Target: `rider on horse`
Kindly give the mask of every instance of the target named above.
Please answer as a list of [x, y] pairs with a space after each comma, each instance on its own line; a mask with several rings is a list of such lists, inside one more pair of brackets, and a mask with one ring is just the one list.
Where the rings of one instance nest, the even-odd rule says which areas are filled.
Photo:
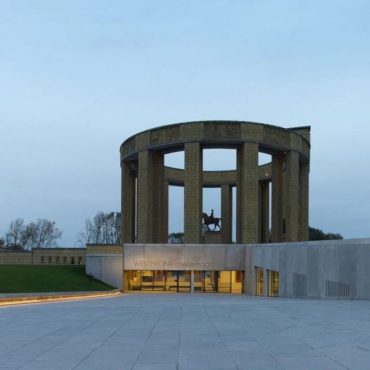
[[208, 217], [207, 213], [203, 212], [202, 214], [202, 218], [203, 224], [207, 226], [207, 227], [209, 231], [209, 225], [213, 224], [214, 226], [213, 230], [215, 230], [217, 226], [220, 230], [221, 228], [219, 223], [221, 219], [216, 217], [214, 217], [214, 211], [212, 208], [211, 213]]

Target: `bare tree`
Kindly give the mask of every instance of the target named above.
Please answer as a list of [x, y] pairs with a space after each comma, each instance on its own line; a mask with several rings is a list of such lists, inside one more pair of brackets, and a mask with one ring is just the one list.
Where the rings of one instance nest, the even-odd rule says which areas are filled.
[[121, 214], [118, 212], [112, 212], [106, 213], [102, 212], [98, 212], [93, 219], [87, 219], [85, 222], [85, 226], [83, 231], [79, 235], [79, 241], [88, 244], [119, 244], [121, 241], [121, 231], [120, 224]]
[[62, 232], [56, 226], [55, 222], [45, 219], [39, 219], [35, 222], [31, 222], [27, 224], [22, 235], [22, 243], [25, 249], [42, 248], [56, 246], [56, 241], [61, 238]]
[[77, 240], [78, 243], [87, 244], [92, 244], [95, 239], [94, 232], [93, 233], [94, 228], [92, 223], [90, 219], [86, 219], [85, 224], [84, 230], [80, 232], [78, 242]]
[[12, 248], [16, 248], [22, 246], [22, 236], [24, 232], [25, 228], [24, 219], [20, 218], [15, 219], [17, 220], [11, 221], [8, 231], [5, 235], [5, 239], [7, 247]]
[[45, 219], [39, 219], [36, 221], [25, 224], [23, 219], [19, 218], [10, 223], [8, 231], [5, 235], [5, 248], [15, 250], [20, 250], [36, 248], [42, 248], [56, 246], [56, 241], [61, 237], [62, 233], [56, 226], [55, 222]]

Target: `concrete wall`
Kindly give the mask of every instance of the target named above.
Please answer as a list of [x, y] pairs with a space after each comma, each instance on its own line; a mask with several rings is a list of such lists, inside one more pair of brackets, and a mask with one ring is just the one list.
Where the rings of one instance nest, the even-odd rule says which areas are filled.
[[86, 248], [36, 248], [31, 251], [27, 252], [0, 252], [0, 264], [44, 264], [81, 265], [85, 265], [85, 260]]
[[262, 267], [265, 271], [264, 283], [267, 284], [267, 270], [278, 271], [280, 276], [280, 287], [279, 296], [286, 297], [329, 298], [356, 299], [370, 299], [370, 239], [357, 239], [353, 240], [319, 241], [308, 242], [255, 245], [247, 245], [246, 250], [246, 288], [247, 294], [255, 294], [256, 283], [255, 278], [255, 267]]
[[241, 245], [227, 245], [221, 244], [217, 245], [203, 244], [174, 244], [170, 245], [166, 244], [124, 244], [124, 269], [129, 270], [179, 270], [183, 271], [200, 270], [234, 270], [243, 271], [245, 267], [245, 246]]
[[95, 254], [91, 255], [86, 255], [86, 273], [93, 276], [97, 279], [102, 281], [118, 289], [122, 289], [123, 279], [123, 259], [122, 255], [116, 254], [108, 255]]
[[118, 289], [122, 289], [123, 285], [123, 250], [121, 245], [87, 245], [86, 264], [86, 273], [93, 276], [97, 279], [102, 281]]
[[85, 265], [85, 260], [86, 248], [38, 248], [32, 250], [32, 258], [33, 264], [52, 264], [75, 265]]
[[355, 240], [318, 241], [308, 242], [244, 245], [178, 244], [174, 245], [162, 244], [125, 244], [123, 249], [119, 246], [88, 248], [86, 259], [86, 272], [118, 288], [122, 288], [123, 270], [177, 270], [182, 271], [213, 270], [217, 271], [228, 270], [245, 271], [245, 290], [247, 294], [254, 295], [256, 286], [255, 267], [261, 267], [264, 271], [265, 295], [267, 295], [267, 270], [279, 271], [279, 296], [283, 297], [316, 298], [331, 299], [335, 298], [344, 299], [365, 299], [370, 300], [370, 239], [359, 239]]
[[0, 265], [7, 264], [32, 264], [32, 252], [0, 252]]

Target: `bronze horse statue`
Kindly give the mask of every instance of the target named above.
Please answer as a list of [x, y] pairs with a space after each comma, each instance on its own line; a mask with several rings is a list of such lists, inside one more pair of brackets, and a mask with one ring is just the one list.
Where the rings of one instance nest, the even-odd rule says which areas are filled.
[[207, 213], [203, 212], [202, 215], [202, 223], [207, 226], [207, 227], [209, 231], [209, 225], [214, 225], [213, 231], [217, 230], [216, 229], [217, 226], [220, 231], [221, 229], [220, 225], [219, 223], [221, 219], [221, 218], [214, 217], [213, 213], [213, 209], [212, 208], [211, 213], [208, 217]]

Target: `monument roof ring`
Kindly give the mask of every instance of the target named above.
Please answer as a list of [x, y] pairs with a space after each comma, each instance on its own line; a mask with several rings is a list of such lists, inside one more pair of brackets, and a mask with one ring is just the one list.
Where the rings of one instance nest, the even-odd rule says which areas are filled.
[[243, 121], [200, 121], [198, 122], [189, 122], [179, 123], [157, 127], [149, 130], [144, 131], [132, 136], [123, 142], [120, 148], [121, 160], [128, 161], [136, 159], [139, 151], [146, 150], [159, 150], [165, 153], [175, 152], [183, 150], [186, 143], [195, 142], [199, 142], [203, 148], [236, 148], [241, 144], [245, 142], [259, 143], [259, 150], [264, 153], [273, 154], [277, 152], [292, 151], [298, 152], [302, 162], [308, 162], [310, 150], [309, 134], [310, 128], [309, 126], [290, 128], [284, 128], [267, 124]]

